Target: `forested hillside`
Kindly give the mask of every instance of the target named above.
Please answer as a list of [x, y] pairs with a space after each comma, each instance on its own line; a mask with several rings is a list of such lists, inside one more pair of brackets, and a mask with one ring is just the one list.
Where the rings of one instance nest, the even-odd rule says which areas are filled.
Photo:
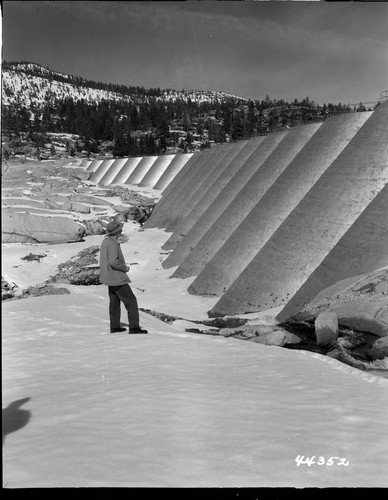
[[[95, 156], [103, 154], [117, 157], [162, 154], [166, 152], [193, 151], [227, 141], [236, 141], [314, 121], [323, 121], [328, 115], [355, 110], [351, 106], [339, 103], [318, 105], [307, 97], [287, 102], [282, 99], [271, 99], [268, 94], [263, 100], [251, 100], [217, 91], [178, 90], [154, 88], [150, 89], [90, 81], [80, 77], [55, 72], [34, 63], [24, 62], [4, 62], [2, 66], [2, 129], [3, 157], [28, 154], [38, 158], [65, 156]], [[364, 110], [365, 106], [359, 105], [356, 110]]]

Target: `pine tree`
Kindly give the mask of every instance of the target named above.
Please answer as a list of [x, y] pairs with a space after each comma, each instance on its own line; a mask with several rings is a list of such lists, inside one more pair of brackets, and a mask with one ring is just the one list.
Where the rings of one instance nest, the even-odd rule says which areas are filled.
[[139, 136], [138, 149], [139, 156], [143, 156], [146, 155], [146, 144], [145, 140], [144, 135]]
[[114, 142], [114, 146], [112, 152], [113, 156], [116, 157], [124, 157], [128, 156], [129, 152], [129, 146], [127, 140], [127, 136], [125, 135], [119, 135], [115, 138]]
[[167, 149], [167, 144], [166, 137], [163, 135], [162, 134], [159, 138], [159, 150], [163, 153], [165, 153]]
[[132, 108], [130, 115], [131, 125], [133, 130], [139, 130], [140, 128], [140, 121], [138, 111], [136, 106], [135, 104]]

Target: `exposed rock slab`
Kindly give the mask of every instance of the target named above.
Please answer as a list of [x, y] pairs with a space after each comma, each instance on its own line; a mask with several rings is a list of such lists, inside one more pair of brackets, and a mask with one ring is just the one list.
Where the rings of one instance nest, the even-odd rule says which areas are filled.
[[54, 244], [81, 241], [85, 233], [85, 227], [71, 218], [58, 216], [41, 216], [36, 214], [22, 213], [14, 213], [11, 211], [2, 211], [2, 243], [9, 243], [21, 242], [30, 243], [49, 243]]
[[69, 196], [70, 200], [75, 202], [84, 203], [92, 205], [103, 206], [110, 206], [113, 204], [109, 201], [105, 200], [100, 197], [84, 194], [73, 194]]
[[86, 213], [90, 213], [90, 207], [82, 203], [70, 201], [66, 201], [62, 206], [63, 211], [64, 210], [68, 210], [73, 212]]
[[40, 208], [45, 208], [45, 204], [41, 202], [36, 200], [32, 200], [28, 198], [24, 198], [20, 197], [12, 198], [3, 197], [2, 201], [2, 205], [7, 206], [24, 206]]
[[370, 273], [343, 280], [324, 290], [305, 306], [302, 312], [295, 316], [295, 320], [304, 321], [310, 321], [317, 317], [317, 315], [324, 311], [331, 311], [336, 313], [339, 324], [353, 330], [368, 332], [382, 337], [388, 335], [388, 295], [387, 291], [388, 281], [388, 268], [383, 268]]

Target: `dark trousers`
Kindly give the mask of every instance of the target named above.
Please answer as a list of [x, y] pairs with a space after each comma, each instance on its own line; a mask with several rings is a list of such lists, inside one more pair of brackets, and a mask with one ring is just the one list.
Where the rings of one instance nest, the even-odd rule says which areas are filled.
[[128, 314], [128, 320], [129, 328], [134, 328], [139, 327], [139, 313], [137, 300], [130, 287], [128, 284], [117, 286], [108, 286], [108, 290], [110, 302], [109, 305], [110, 327], [112, 329], [120, 327], [121, 307], [121, 302], [123, 302]]

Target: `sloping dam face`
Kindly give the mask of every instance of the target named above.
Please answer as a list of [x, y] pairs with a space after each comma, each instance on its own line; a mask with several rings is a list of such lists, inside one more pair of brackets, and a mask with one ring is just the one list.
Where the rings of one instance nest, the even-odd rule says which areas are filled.
[[143, 228], [159, 227], [173, 232], [162, 248], [173, 249], [163, 263], [164, 268], [177, 267], [171, 277], [178, 278], [196, 277], [187, 290], [193, 294], [219, 296], [219, 300], [208, 314], [212, 316], [244, 314], [282, 306], [277, 320], [284, 321], [296, 314], [323, 289], [343, 279], [388, 265], [388, 203], [387, 199], [388, 169], [388, 102], [376, 106], [374, 111], [341, 115], [330, 118], [323, 122], [296, 127], [284, 132], [278, 132], [259, 138], [222, 145], [195, 153], [86, 162], [83, 166], [92, 173], [91, 180], [99, 184], [132, 184], [162, 190], [162, 196]]
[[[186, 179], [194, 175], [200, 168], [202, 164], [202, 158], [205, 154], [205, 151], [201, 151], [194, 154], [177, 174], [163, 190], [162, 197], [156, 205], [150, 218], [146, 222], [142, 228], [159, 227], [164, 227], [165, 221], [169, 216], [169, 208], [174, 202], [174, 200], [180, 196], [182, 189], [186, 182]], [[156, 185], [158, 188], [159, 182]]]
[[[97, 183], [100, 185], [109, 185], [113, 182], [112, 181], [128, 161], [128, 158], [125, 158], [121, 159], [116, 159], [112, 164], [107, 170], [103, 176], [99, 179]], [[93, 176], [92, 176], [90, 180], [93, 180]]]
[[[383, 263], [388, 252], [383, 240], [383, 248], [375, 242], [382, 239], [386, 226], [379, 221], [388, 215], [385, 191], [388, 181], [388, 102], [377, 107], [348, 144], [315, 183], [262, 247], [228, 288], [210, 312], [212, 316], [235, 314], [260, 311], [274, 307], [284, 306], [285, 313], [280, 312], [279, 317], [283, 321], [298, 311], [306, 301], [316, 295], [328, 284], [334, 283], [355, 270], [377, 268]], [[377, 223], [371, 224], [371, 219], [380, 219]], [[364, 248], [362, 254], [358, 247]]]
[[[382, 103], [373, 112], [353, 113], [329, 118], [322, 123], [296, 127], [287, 132], [271, 134], [244, 155], [244, 147], [238, 152], [230, 145], [201, 153], [192, 159], [197, 168], [182, 170], [170, 185], [156, 218], [156, 223], [148, 219], [149, 227], [175, 227], [173, 250], [162, 265], [166, 268], [178, 266], [171, 276], [181, 278], [196, 276], [188, 290], [193, 294], [220, 296], [219, 300], [208, 315], [213, 316], [244, 314], [282, 306], [277, 319], [283, 321], [299, 312], [303, 306], [325, 288], [347, 277], [388, 265], [388, 208], [387, 195], [388, 173], [388, 103]], [[193, 188], [205, 175], [206, 181], [202, 195], [194, 205]], [[186, 199], [191, 199], [190, 209], [183, 209]], [[226, 181], [222, 182], [222, 172], [226, 173]], [[235, 160], [228, 161], [229, 152]], [[186, 215], [179, 220], [180, 211]], [[200, 206], [203, 199], [207, 208]], [[222, 171], [221, 162], [227, 166]]]
[[[322, 126], [322, 122], [308, 125], [296, 127], [285, 133], [270, 154], [260, 166], [255, 165], [256, 168], [252, 176], [246, 178], [244, 186], [229, 204], [223, 213], [213, 225], [206, 235], [204, 240], [199, 247], [197, 258], [202, 259], [206, 259], [206, 264], [210, 256], [214, 256], [227, 239], [228, 237], [232, 235], [249, 212], [262, 198], [270, 187], [274, 184], [276, 180], [283, 172], [298, 153], [317, 131]], [[275, 134], [267, 137], [265, 142], [268, 144], [270, 140], [276, 138]], [[228, 268], [227, 275], [231, 270], [230, 262], [228, 260], [225, 264]]]
[[157, 157], [156, 161], [152, 164], [150, 168], [138, 184], [139, 187], [154, 187], [154, 186], [173, 159], [175, 155], [163, 155]]
[[195, 191], [192, 203], [186, 202], [185, 206], [185, 210], [181, 212], [182, 217], [181, 221], [174, 226], [170, 224], [166, 229], [167, 232], [174, 230], [173, 234], [162, 248], [174, 248], [188, 232], [195, 222], [202, 214], [206, 212], [209, 205], [217, 196], [243, 163], [247, 160], [251, 154], [264, 139], [264, 137], [257, 137], [246, 141], [241, 141], [241, 148], [235, 149], [234, 154], [229, 155], [225, 162], [221, 163], [217, 170], [212, 173], [209, 182], [205, 182], [201, 187], [196, 189]]
[[147, 157], [143, 157], [139, 163], [138, 163], [133, 171], [129, 176], [125, 182], [127, 184], [137, 185], [144, 177], [151, 168], [156, 161], [158, 157], [156, 156], [149, 156]]
[[196, 184], [195, 189], [191, 189], [180, 208], [179, 215], [176, 219], [167, 226], [166, 231], [170, 232], [173, 231], [178, 231], [183, 220], [185, 219], [192, 209], [199, 201], [205, 192], [213, 185], [216, 178], [221, 175], [225, 176], [225, 171], [237, 154], [246, 146], [248, 141], [238, 141], [231, 149], [225, 157], [221, 157], [213, 164], [211, 169], [208, 170]]
[[80, 166], [91, 172], [90, 181], [99, 185], [130, 184], [137, 185], [141, 187], [163, 190], [173, 181], [180, 171], [194, 154], [189, 152], [188, 154], [176, 154], [144, 157], [114, 158], [103, 160], [83, 160]]
[[[200, 294], [209, 293], [220, 296], [228, 288], [271, 237], [277, 229], [304, 197], [353, 137], [370, 115], [370, 113], [358, 113], [337, 116], [326, 120], [305, 144], [291, 161], [287, 163], [286, 167], [247, 214], [243, 214], [244, 218], [240, 224], [222, 246], [192, 284], [190, 291]], [[233, 266], [228, 265], [233, 261]]]
[[102, 164], [103, 160], [93, 160], [86, 168], [86, 170], [91, 172], [95, 172], [100, 165]]
[[115, 161], [114, 159], [103, 160], [102, 162], [93, 173], [90, 178], [90, 181], [95, 183], [98, 184], [99, 182], [104, 176]]
[[[230, 155], [234, 155], [237, 149], [241, 148], [241, 144], [227, 144], [219, 147], [215, 147], [214, 151], [210, 151], [202, 156], [200, 161], [195, 170], [189, 173], [186, 179], [179, 192], [176, 191], [170, 194], [169, 199], [168, 208], [163, 221], [163, 227], [173, 226], [182, 220], [185, 207], [195, 202], [196, 192], [201, 189], [203, 185], [209, 183], [213, 173], [218, 169], [220, 165], [224, 165]], [[171, 202], [172, 195], [175, 195]]]
[[388, 183], [377, 195], [356, 220], [351, 227], [327, 255], [321, 263], [298, 290], [278, 315], [277, 320], [282, 322], [296, 315], [306, 303], [310, 302], [320, 291], [344, 279], [366, 273], [388, 266]]
[[[220, 193], [173, 251], [163, 263], [163, 267], [168, 268], [181, 264], [177, 270], [177, 277], [186, 277], [196, 275], [198, 270], [202, 269], [201, 264], [208, 256], [212, 248], [212, 243], [216, 227], [223, 227], [222, 222], [214, 226], [215, 222], [222, 216], [233, 200], [237, 198], [244, 203], [245, 198], [238, 196], [242, 189], [249, 183], [251, 179], [267, 158], [276, 148], [280, 142], [285, 136], [287, 132], [278, 132], [267, 136], [259, 143], [254, 151], [246, 160], [241, 167], [237, 169], [234, 175], [231, 179], [222, 189]], [[220, 234], [220, 241], [224, 241], [224, 237]], [[230, 219], [226, 213], [225, 218]], [[185, 259], [185, 265], [181, 262]]]
[[166, 169], [161, 175], [153, 187], [154, 189], [164, 191], [168, 185], [169, 185], [195, 153], [188, 153], [186, 154], [180, 154], [175, 155], [174, 159], [170, 162]]

